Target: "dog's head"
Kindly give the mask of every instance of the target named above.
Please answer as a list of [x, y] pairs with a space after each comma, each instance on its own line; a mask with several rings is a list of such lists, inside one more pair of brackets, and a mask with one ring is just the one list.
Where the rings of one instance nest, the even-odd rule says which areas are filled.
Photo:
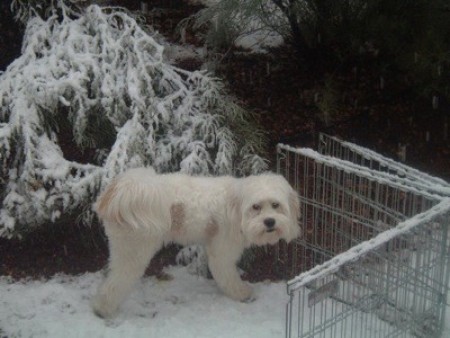
[[273, 174], [261, 174], [263, 175], [251, 176], [240, 180], [241, 184], [238, 190], [240, 205], [239, 204], [241, 230], [247, 242], [256, 245], [275, 244], [282, 238], [288, 242], [296, 238], [300, 235], [301, 230], [298, 223], [299, 215], [299, 202], [297, 193], [291, 187], [287, 181], [282, 176]]

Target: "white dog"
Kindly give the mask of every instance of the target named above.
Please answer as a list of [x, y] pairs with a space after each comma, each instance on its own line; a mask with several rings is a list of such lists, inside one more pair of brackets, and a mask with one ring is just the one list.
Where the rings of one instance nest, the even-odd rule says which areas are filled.
[[112, 181], [96, 202], [95, 208], [104, 225], [109, 242], [110, 258], [108, 276], [99, 289], [93, 301], [94, 312], [101, 317], [108, 317], [113, 314], [138, 280], [143, 274], [152, 257], [166, 243], [173, 242], [183, 245], [201, 244], [205, 247], [210, 271], [221, 290], [232, 299], [243, 301], [251, 299], [252, 295], [251, 287], [240, 279], [236, 264], [240, 258], [244, 248], [254, 245], [276, 244], [281, 238], [288, 242], [299, 236], [300, 228], [298, 224], [299, 210], [298, 196], [281, 175], [265, 174], [243, 178], [224, 177], [195, 177], [177, 173], [158, 175], [150, 168], [130, 169]]

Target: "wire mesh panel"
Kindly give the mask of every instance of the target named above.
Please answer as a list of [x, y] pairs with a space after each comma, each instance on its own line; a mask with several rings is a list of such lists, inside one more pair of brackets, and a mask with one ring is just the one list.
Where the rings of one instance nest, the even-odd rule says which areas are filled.
[[448, 189], [450, 188], [450, 184], [439, 178], [431, 176], [418, 170], [383, 156], [371, 150], [352, 143], [343, 141], [335, 137], [324, 134], [320, 134], [319, 139], [318, 152], [322, 154], [348, 161], [358, 165], [383, 172], [387, 172], [395, 176], [405, 178], [404, 182], [412, 181], [416, 184], [420, 182], [424, 183], [429, 189], [436, 189], [438, 193], [443, 188], [443, 195], [448, 194]]
[[[365, 153], [364, 161], [356, 159], [350, 162], [351, 150], [339, 158], [323, 155], [308, 149], [295, 149], [279, 144], [278, 151], [278, 171], [286, 177], [298, 191], [301, 200], [303, 235], [295, 244], [280, 246], [277, 259], [284, 265], [287, 276], [293, 277], [288, 284], [289, 301], [286, 326], [287, 337], [438, 337], [442, 329], [448, 280], [450, 200], [445, 197], [448, 187], [440, 184], [438, 179], [427, 182], [427, 176], [420, 176], [419, 172], [408, 171], [408, 175], [398, 175], [398, 168], [383, 165], [387, 170], [381, 170], [375, 166], [362, 166], [371, 161], [369, 154]], [[413, 179], [418, 174], [422, 180]]]

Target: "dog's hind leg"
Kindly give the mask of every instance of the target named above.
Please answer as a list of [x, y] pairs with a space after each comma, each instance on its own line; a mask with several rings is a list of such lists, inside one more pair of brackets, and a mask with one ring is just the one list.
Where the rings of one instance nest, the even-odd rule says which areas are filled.
[[110, 252], [109, 271], [106, 279], [100, 287], [93, 301], [92, 305], [94, 313], [103, 318], [111, 317], [116, 311], [122, 302], [131, 291], [133, 287], [139, 279], [144, 273], [151, 259], [158, 250], [162, 247], [163, 241], [140, 231], [129, 230], [127, 231], [109, 231], [108, 235]]

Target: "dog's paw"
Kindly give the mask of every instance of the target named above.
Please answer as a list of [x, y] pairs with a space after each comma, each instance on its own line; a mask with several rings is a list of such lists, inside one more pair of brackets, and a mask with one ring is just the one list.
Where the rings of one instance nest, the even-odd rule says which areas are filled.
[[116, 313], [117, 307], [118, 306], [111, 306], [108, 302], [106, 296], [104, 295], [99, 294], [94, 297], [91, 303], [91, 307], [95, 315], [103, 319], [108, 319], [113, 318]]
[[254, 300], [255, 302], [257, 298], [253, 295], [250, 296], [250, 297], [241, 301], [242, 303], [249, 304], [254, 302]]
[[245, 283], [243, 283], [238, 286], [234, 287], [230, 289], [228, 294], [230, 298], [242, 302], [247, 303], [251, 302], [251, 299], [256, 299], [253, 295], [253, 288], [249, 285]]

